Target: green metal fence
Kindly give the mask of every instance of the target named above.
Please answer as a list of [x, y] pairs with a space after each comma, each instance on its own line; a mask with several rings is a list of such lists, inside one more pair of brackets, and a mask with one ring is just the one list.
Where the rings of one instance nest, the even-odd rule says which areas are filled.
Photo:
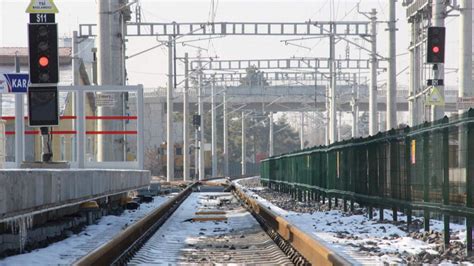
[[472, 223], [474, 216], [473, 200], [474, 168], [474, 109], [461, 115], [413, 127], [389, 131], [365, 138], [353, 139], [335, 143], [331, 145], [315, 147], [287, 154], [271, 157], [261, 162], [261, 178], [263, 183], [277, 190], [290, 193], [300, 200], [328, 200], [329, 206], [342, 202], [345, 211], [356, 202], [367, 207], [372, 219], [372, 208], [380, 208], [379, 218], [383, 219], [383, 209], [393, 209], [393, 219], [397, 219], [397, 211], [404, 211], [407, 215], [407, 225], [411, 224], [413, 210], [419, 210], [423, 212], [425, 230], [429, 230], [430, 213], [437, 213], [443, 215], [444, 225], [444, 242], [449, 245], [449, 225], [450, 217], [463, 217], [466, 221], [468, 251], [472, 251]]

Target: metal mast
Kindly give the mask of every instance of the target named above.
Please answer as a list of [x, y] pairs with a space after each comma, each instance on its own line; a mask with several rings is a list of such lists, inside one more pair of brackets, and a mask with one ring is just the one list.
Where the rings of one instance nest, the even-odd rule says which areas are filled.
[[189, 91], [189, 70], [188, 53], [185, 53], [184, 60], [185, 73], [183, 101], [183, 178], [185, 181], [190, 179], [190, 173], [189, 168], [190, 164], [189, 141], [189, 101], [188, 97]]
[[386, 101], [387, 106], [386, 109], [386, 120], [387, 125], [386, 129], [389, 130], [397, 127], [397, 114], [396, 95], [397, 89], [396, 74], [396, 24], [396, 4], [397, 0], [389, 0], [389, 30], [389, 56], [388, 79]]
[[376, 51], [377, 43], [376, 19], [377, 12], [375, 8], [370, 12], [371, 26], [371, 68], [370, 70], [371, 74], [369, 90], [369, 135], [373, 135], [377, 134], [378, 130], [377, 115], [377, 66], [378, 62], [377, 55], [377, 49]]
[[169, 36], [167, 45], [168, 47], [168, 76], [167, 99], [167, 154], [166, 152], [167, 158], [167, 182], [174, 180], [174, 151], [173, 128], [173, 89], [174, 85], [173, 72], [173, 48], [174, 40], [172, 36]]

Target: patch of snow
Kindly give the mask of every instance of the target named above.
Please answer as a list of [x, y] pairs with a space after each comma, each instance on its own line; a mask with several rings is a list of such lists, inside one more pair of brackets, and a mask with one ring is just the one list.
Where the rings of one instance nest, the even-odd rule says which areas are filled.
[[[362, 215], [351, 215], [340, 210], [323, 211], [311, 213], [299, 213], [282, 209], [253, 192], [255, 188], [247, 188], [236, 181], [235, 186], [243, 190], [245, 193], [287, 220], [289, 222], [312, 236], [319, 241], [322, 240], [330, 246], [334, 250], [351, 250], [348, 253], [353, 257], [362, 257], [357, 253], [365, 255], [361, 256], [379, 263], [402, 263], [401, 259], [389, 253], [397, 254], [406, 253], [414, 255], [424, 251], [431, 254], [439, 254], [435, 249], [436, 244], [430, 244], [420, 240], [412, 238], [404, 231], [400, 229], [395, 225], [390, 223], [380, 223], [376, 217], [371, 220], [366, 216]], [[451, 240], [454, 241], [465, 241], [466, 234], [464, 225], [450, 223], [451, 236], [457, 236], [461, 240]], [[430, 219], [430, 229], [437, 231], [443, 231], [443, 222], [438, 220]], [[392, 220], [392, 210], [384, 210], [384, 216], [385, 220]], [[408, 217], [398, 212], [398, 221], [406, 221]], [[413, 219], [424, 220], [420, 217], [413, 217]]]
[[169, 197], [158, 196], [150, 203], [141, 203], [138, 210], [126, 210], [119, 216], [109, 215], [103, 217], [97, 221], [97, 224], [86, 226], [83, 231], [78, 234], [73, 235], [61, 241], [52, 244], [45, 248], [37, 249], [25, 254], [17, 255], [8, 257], [0, 261], [0, 266], [13, 265], [32, 265], [59, 264], [63, 265], [67, 264], [71, 264], [88, 253], [111, 239], [118, 233], [145, 216], [163, 204]]
[[[258, 226], [258, 222], [253, 218], [251, 214], [240, 207], [232, 211], [226, 211], [227, 222], [208, 221], [202, 222], [192, 222], [191, 219], [196, 217], [196, 212], [210, 210], [215, 210], [219, 208], [220, 199], [230, 199], [234, 197], [230, 193], [212, 192], [203, 192], [201, 193], [192, 193], [178, 208], [175, 212], [137, 253], [134, 258], [133, 257], [129, 264], [139, 264], [145, 261], [148, 263], [157, 263], [167, 265], [175, 265], [181, 261], [180, 254], [188, 247], [208, 237], [247, 229]], [[156, 254], [160, 256], [151, 256]]]

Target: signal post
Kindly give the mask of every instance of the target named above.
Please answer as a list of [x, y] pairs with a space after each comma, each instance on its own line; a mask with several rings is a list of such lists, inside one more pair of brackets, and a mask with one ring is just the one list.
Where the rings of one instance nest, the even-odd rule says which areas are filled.
[[52, 160], [51, 135], [48, 128], [59, 124], [59, 117], [58, 94], [57, 84], [59, 81], [59, 65], [58, 42], [58, 26], [55, 20], [55, 15], [58, 11], [52, 0], [32, 0], [26, 11], [30, 16], [30, 22], [28, 26], [29, 66], [29, 71], [30, 83], [28, 87], [28, 101], [29, 127], [39, 127], [41, 132], [43, 145], [42, 162], [49, 162]]

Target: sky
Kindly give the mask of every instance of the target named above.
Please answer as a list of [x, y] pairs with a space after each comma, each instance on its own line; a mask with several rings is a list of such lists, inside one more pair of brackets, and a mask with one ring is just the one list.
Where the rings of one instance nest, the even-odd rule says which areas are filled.
[[[295, 22], [314, 21], [367, 20], [364, 16], [357, 12], [356, 4], [360, 2], [360, 11], [369, 11], [373, 8], [377, 9], [379, 21], [388, 21], [388, 0], [311, 0], [213, 0], [140, 0], [142, 8], [142, 21], [147, 22], [207, 22], [213, 19], [217, 22]], [[262, 59], [298, 57], [329, 57], [328, 43], [326, 39], [312, 39], [294, 43], [308, 48], [286, 45], [282, 41], [288, 37], [248, 37], [228, 36], [228, 37], [191, 43], [206, 49], [202, 52], [203, 57], [219, 57], [219, 59]], [[129, 78], [128, 84], [144, 84], [146, 88], [166, 86], [167, 76], [167, 52], [165, 48], [159, 48], [126, 61]], [[25, 12], [29, 0], [0, 0], [0, 47], [27, 46], [27, 28], [28, 16]], [[57, 17], [60, 36], [71, 36], [73, 30], [77, 30], [80, 23], [97, 23], [97, 0], [56, 0], [55, 2], [60, 12]], [[446, 86], [456, 86], [458, 78], [455, 70], [458, 66], [458, 18], [449, 16], [446, 20], [447, 29]], [[409, 26], [405, 17], [405, 9], [399, 0], [397, 4], [398, 29], [397, 34], [397, 73], [408, 67]], [[127, 55], [131, 55], [156, 45], [157, 41], [152, 37], [129, 37], [127, 44]], [[388, 55], [388, 39], [387, 24], [382, 22], [378, 24], [378, 53], [384, 56]], [[177, 57], [183, 56], [186, 51], [192, 56], [197, 56], [197, 48], [177, 45]], [[340, 42], [337, 46], [336, 57], [345, 58], [346, 43]], [[404, 71], [398, 77], [399, 84], [405, 87], [408, 83], [408, 71]], [[386, 73], [381, 73], [378, 78], [379, 85], [386, 83]], [[359, 58], [359, 51], [354, 48], [350, 49], [351, 58]], [[215, 12], [210, 11], [213, 1]], [[367, 58], [366, 53], [362, 51], [362, 58]], [[182, 72], [183, 66], [177, 65]]]

